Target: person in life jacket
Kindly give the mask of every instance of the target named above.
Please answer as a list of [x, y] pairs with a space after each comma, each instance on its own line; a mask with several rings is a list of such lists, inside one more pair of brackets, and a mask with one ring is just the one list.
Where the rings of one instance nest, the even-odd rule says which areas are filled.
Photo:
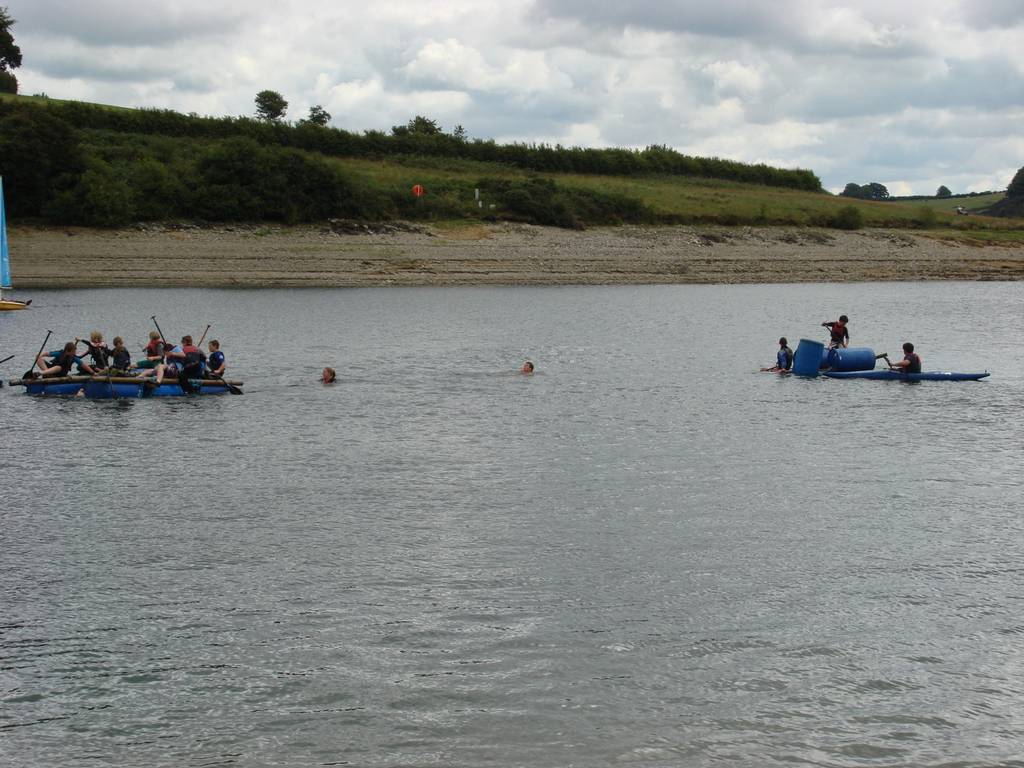
[[849, 339], [849, 333], [847, 328], [848, 318], [845, 314], [839, 317], [838, 321], [826, 322], [822, 323], [822, 326], [828, 328], [831, 336], [828, 348], [832, 349], [840, 347], [844, 348], [848, 347]]
[[903, 359], [895, 363], [891, 363], [890, 367], [903, 373], [921, 373], [922, 358], [914, 352], [915, 347], [912, 343], [908, 342], [902, 345], [904, 353]]
[[794, 353], [792, 349], [788, 347], [788, 342], [785, 336], [779, 339], [780, 350], [777, 353], [777, 360], [776, 365], [762, 370], [766, 371], [784, 373], [789, 372], [792, 367], [794, 357]]
[[77, 346], [75, 342], [67, 342], [62, 351], [40, 354], [36, 361], [39, 367], [39, 376], [67, 376], [73, 366], [82, 360], [74, 354]]
[[89, 375], [94, 375], [100, 371], [105, 370], [109, 365], [109, 359], [110, 349], [104, 341], [102, 334], [98, 331], [93, 331], [88, 341], [80, 338], [76, 338], [76, 344], [81, 343], [85, 343], [88, 348], [88, 353], [92, 360], [92, 363], [87, 363], [83, 360], [79, 367], [82, 372]]
[[[157, 385], [162, 383], [167, 366], [167, 358], [170, 353], [164, 341], [157, 332], [150, 332], [150, 341], [145, 348], [146, 358], [138, 363], [139, 371], [135, 378], [146, 379], [154, 377]], [[146, 382], [147, 389], [151, 386], [151, 382]]]
[[184, 392], [189, 393], [196, 391], [196, 387], [192, 384], [191, 379], [200, 379], [205, 371], [207, 358], [200, 348], [194, 345], [191, 335], [182, 336], [180, 348], [181, 352], [180, 359], [175, 356], [171, 359], [178, 363], [178, 381]]
[[218, 340], [214, 339], [208, 342], [208, 347], [210, 352], [207, 365], [209, 374], [213, 377], [223, 377], [226, 367], [225, 358], [224, 354], [220, 349], [220, 344]]
[[163, 363], [164, 356], [165, 344], [159, 333], [152, 330], [149, 334], [149, 341], [144, 348], [144, 358], [138, 362], [138, 367], [146, 369], [155, 369], [158, 365]]

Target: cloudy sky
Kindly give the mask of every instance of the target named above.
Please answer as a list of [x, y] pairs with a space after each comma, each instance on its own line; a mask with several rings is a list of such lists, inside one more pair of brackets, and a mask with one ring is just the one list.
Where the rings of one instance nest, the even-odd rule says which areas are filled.
[[25, 58], [18, 75], [22, 93], [220, 115], [253, 114], [253, 97], [262, 88], [280, 91], [290, 103], [287, 118], [297, 120], [319, 103], [333, 115], [332, 124], [349, 130], [385, 129], [423, 113], [448, 130], [462, 124], [471, 137], [603, 147], [665, 144], [687, 153], [814, 170], [828, 189], [839, 192], [847, 182], [882, 182], [894, 194], [932, 194], [943, 183], [955, 193], [1005, 188], [1024, 159], [1024, 0], [419, 0], [131, 0], [0, 0], [18, 22], [12, 30]]

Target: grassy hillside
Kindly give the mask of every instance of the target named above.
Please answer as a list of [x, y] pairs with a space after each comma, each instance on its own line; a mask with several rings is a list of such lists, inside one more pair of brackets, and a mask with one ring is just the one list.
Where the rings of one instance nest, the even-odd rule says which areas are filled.
[[[509, 162], [485, 161], [431, 151], [459, 151], [451, 137], [427, 137], [420, 143], [369, 132], [363, 137], [313, 126], [279, 126], [246, 119], [193, 118], [175, 113], [101, 107], [38, 97], [0, 97], [0, 172], [7, 176], [9, 215], [60, 222], [114, 227], [135, 221], [184, 218], [214, 221], [318, 221], [331, 216], [371, 219], [406, 218], [448, 223], [500, 219], [575, 227], [622, 224], [671, 224], [766, 225], [912, 228], [972, 242], [1024, 242], [1024, 221], [956, 215], [954, 206], [983, 207], [1002, 195], [873, 202], [829, 195], [816, 186], [811, 190], [681, 174], [632, 172], [628, 163], [686, 159], [656, 147], [647, 156], [615, 150], [596, 157], [600, 164], [627, 163], [613, 174], [543, 171]], [[755, 173], [785, 183], [817, 178], [808, 172], [789, 172], [712, 160], [694, 165], [727, 173]], [[582, 162], [576, 150], [516, 145], [506, 156], [512, 160]], [[295, 141], [331, 148], [330, 154], [295, 148]], [[417, 200], [410, 190], [419, 183], [428, 193]], [[506, 148], [484, 143], [482, 149], [502, 155]], [[82, 117], [79, 125], [59, 116]]]

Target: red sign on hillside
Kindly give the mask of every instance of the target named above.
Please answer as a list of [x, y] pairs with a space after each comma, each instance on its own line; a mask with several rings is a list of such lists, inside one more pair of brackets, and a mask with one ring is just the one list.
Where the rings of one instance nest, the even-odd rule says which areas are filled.
[[421, 197], [425, 194], [425, 190], [423, 186], [419, 184], [417, 184], [412, 187], [412, 192], [417, 198]]

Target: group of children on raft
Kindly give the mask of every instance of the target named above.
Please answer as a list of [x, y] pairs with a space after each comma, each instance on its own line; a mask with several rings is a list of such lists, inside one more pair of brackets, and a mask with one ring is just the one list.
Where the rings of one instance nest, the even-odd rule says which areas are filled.
[[[904, 355], [903, 359], [894, 363], [890, 361], [887, 354], [881, 355], [889, 365], [891, 370], [895, 370], [905, 373], [921, 373], [922, 358], [914, 350], [914, 343], [907, 342], [902, 345]], [[838, 321], [830, 321], [820, 324], [829, 330], [830, 334], [829, 349], [842, 348], [848, 347], [849, 342], [848, 317], [844, 314], [839, 317]], [[779, 342], [780, 349], [777, 354], [776, 365], [762, 370], [781, 373], [787, 373], [791, 371], [794, 359], [794, 353], [785, 337], [780, 337]]]
[[[176, 378], [179, 382], [202, 378], [221, 379], [226, 369], [225, 357], [217, 340], [208, 341], [209, 356], [193, 343], [191, 335], [183, 336], [179, 344], [167, 344], [156, 331], [149, 332], [150, 339], [143, 351], [144, 357], [133, 366], [130, 354], [120, 336], [113, 338], [113, 348], [107, 345], [99, 331], [92, 331], [89, 340], [78, 338], [65, 344], [63, 349], [40, 354], [36, 362], [39, 368], [37, 375], [44, 377], [68, 376], [74, 366], [78, 374], [90, 376], [99, 375], [133, 376], [159, 386], [167, 375]], [[87, 350], [81, 355], [77, 354], [78, 343], [86, 344]]]

